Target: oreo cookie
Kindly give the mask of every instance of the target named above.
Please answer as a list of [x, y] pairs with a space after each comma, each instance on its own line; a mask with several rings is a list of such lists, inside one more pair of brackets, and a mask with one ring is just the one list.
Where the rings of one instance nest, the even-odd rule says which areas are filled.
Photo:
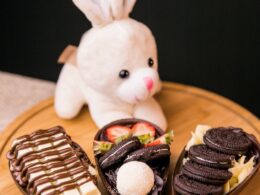
[[227, 128], [221, 127], [217, 128], [214, 128], [207, 131], [203, 138], [204, 141], [207, 146], [215, 150], [228, 154], [234, 155], [238, 155], [240, 156], [244, 154], [248, 151], [252, 144], [252, 142], [241, 128], [229, 127]]
[[190, 160], [186, 162], [182, 169], [183, 174], [184, 174], [190, 178], [195, 180], [210, 184], [217, 185], [223, 185], [228, 180], [232, 177], [232, 173], [227, 170], [222, 169], [218, 169], [209, 167], [202, 165], [199, 164], [193, 161]]
[[161, 145], [149, 146], [151, 147], [142, 148], [133, 152], [128, 155], [124, 161], [124, 163], [131, 161], [140, 161], [144, 162], [151, 161], [156, 159], [165, 158], [170, 156], [170, 149], [169, 145], [165, 144], [159, 144]]
[[142, 146], [140, 142], [137, 137], [132, 137], [125, 140], [124, 140], [115, 146], [109, 151], [102, 156], [99, 160], [100, 167], [103, 169], [105, 169], [112, 165], [117, 163], [123, 159], [125, 157], [131, 152], [141, 147]]
[[200, 164], [211, 167], [215, 168], [219, 168], [223, 169], [230, 168], [232, 165], [232, 161], [234, 158], [234, 156], [232, 155], [224, 154], [212, 149], [208, 147], [204, 144], [199, 144], [201, 145], [195, 145], [190, 148], [188, 153], [188, 157], [192, 160]]
[[[183, 150], [175, 168], [173, 184], [174, 186], [174, 194], [228, 194], [238, 194], [250, 178], [252, 178], [259, 166], [259, 144], [253, 135], [249, 135], [240, 128], [230, 127], [224, 128], [223, 126], [218, 128], [213, 128], [209, 129], [205, 132], [199, 131], [195, 132], [192, 138], [189, 142], [189, 147], [188, 152], [186, 148]], [[197, 143], [197, 138], [204, 144], [192, 145]], [[214, 189], [214, 192], [209, 192], [211, 191], [207, 188]]]
[[222, 195], [224, 191], [224, 190], [223, 186], [219, 186], [208, 184], [202, 183], [189, 178], [183, 174], [179, 174], [175, 176], [174, 182], [174, 186], [175, 190], [181, 194], [186, 195], [198, 195], [205, 194], [218, 195]]

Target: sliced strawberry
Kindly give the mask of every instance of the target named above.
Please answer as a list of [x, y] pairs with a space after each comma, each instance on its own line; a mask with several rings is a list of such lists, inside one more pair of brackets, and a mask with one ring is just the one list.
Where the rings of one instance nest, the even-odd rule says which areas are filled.
[[95, 155], [102, 154], [103, 154], [109, 151], [109, 149], [110, 151], [113, 145], [113, 143], [105, 141], [96, 141], [96, 139], [93, 143], [93, 147], [94, 153]]
[[145, 122], [138, 122], [140, 123], [136, 123], [132, 128], [133, 137], [134, 136], [138, 136], [143, 135], [150, 134], [150, 136], [155, 137], [155, 132], [156, 134], [155, 128], [151, 125]]
[[164, 143], [159, 139], [157, 139], [155, 140], [154, 141], [144, 145], [146, 146], [144, 147], [148, 147], [162, 144]]
[[173, 132], [172, 130], [168, 132], [158, 138], [151, 142], [145, 145], [145, 147], [153, 146], [161, 144], [170, 144], [173, 140], [173, 135], [174, 137]]
[[131, 129], [125, 126], [121, 126], [117, 125], [111, 127], [106, 130], [106, 135], [109, 141], [114, 142], [112, 143], [116, 143], [120, 142], [125, 139], [129, 137], [130, 137], [131, 133]]

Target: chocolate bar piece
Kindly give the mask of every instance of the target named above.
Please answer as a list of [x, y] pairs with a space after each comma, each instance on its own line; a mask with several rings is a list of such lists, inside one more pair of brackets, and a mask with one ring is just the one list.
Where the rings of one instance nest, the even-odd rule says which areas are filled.
[[7, 157], [9, 160], [9, 164], [11, 173], [16, 182], [25, 193], [30, 194], [43, 195], [47, 194], [80, 195], [99, 195], [100, 193], [96, 186], [97, 182], [95, 170], [93, 166], [84, 151], [75, 143], [71, 139], [66, 133], [62, 127], [57, 126], [53, 128], [45, 130], [38, 130], [29, 135], [25, 135], [18, 138], [13, 142], [11, 150], [8, 152]]

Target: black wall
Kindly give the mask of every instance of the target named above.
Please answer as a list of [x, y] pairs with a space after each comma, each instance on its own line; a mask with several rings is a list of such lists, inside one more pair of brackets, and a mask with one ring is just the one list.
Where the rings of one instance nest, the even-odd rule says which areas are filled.
[[[260, 116], [260, 83], [259, 74], [260, 70], [259, 53], [256, 49], [260, 43], [257, 28], [256, 14], [259, 7], [255, 1], [210, 1], [178, 0], [138, 0], [131, 17], [146, 23], [152, 30], [158, 42], [160, 74], [163, 80], [173, 81], [198, 86], [216, 92], [234, 100]], [[56, 62], [58, 55], [69, 44], [78, 44], [82, 33], [90, 28], [90, 24], [81, 13], [73, 4], [71, 0], [32, 0], [14, 1], [6, 0], [1, 2], [0, 12], [1, 22], [1, 54], [0, 70], [56, 81], [61, 67]]]

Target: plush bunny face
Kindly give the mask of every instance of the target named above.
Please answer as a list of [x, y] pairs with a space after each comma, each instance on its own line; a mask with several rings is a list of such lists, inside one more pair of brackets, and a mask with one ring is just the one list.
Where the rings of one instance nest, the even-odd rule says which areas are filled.
[[145, 100], [156, 93], [160, 88], [160, 81], [157, 69], [157, 57], [156, 44], [153, 36], [150, 30], [143, 24], [129, 18], [120, 20], [116, 20], [101, 28], [94, 28], [87, 32], [82, 39], [79, 47], [77, 59], [80, 74], [87, 85], [92, 88], [108, 97], [117, 98], [122, 101], [127, 103], [134, 104]]

